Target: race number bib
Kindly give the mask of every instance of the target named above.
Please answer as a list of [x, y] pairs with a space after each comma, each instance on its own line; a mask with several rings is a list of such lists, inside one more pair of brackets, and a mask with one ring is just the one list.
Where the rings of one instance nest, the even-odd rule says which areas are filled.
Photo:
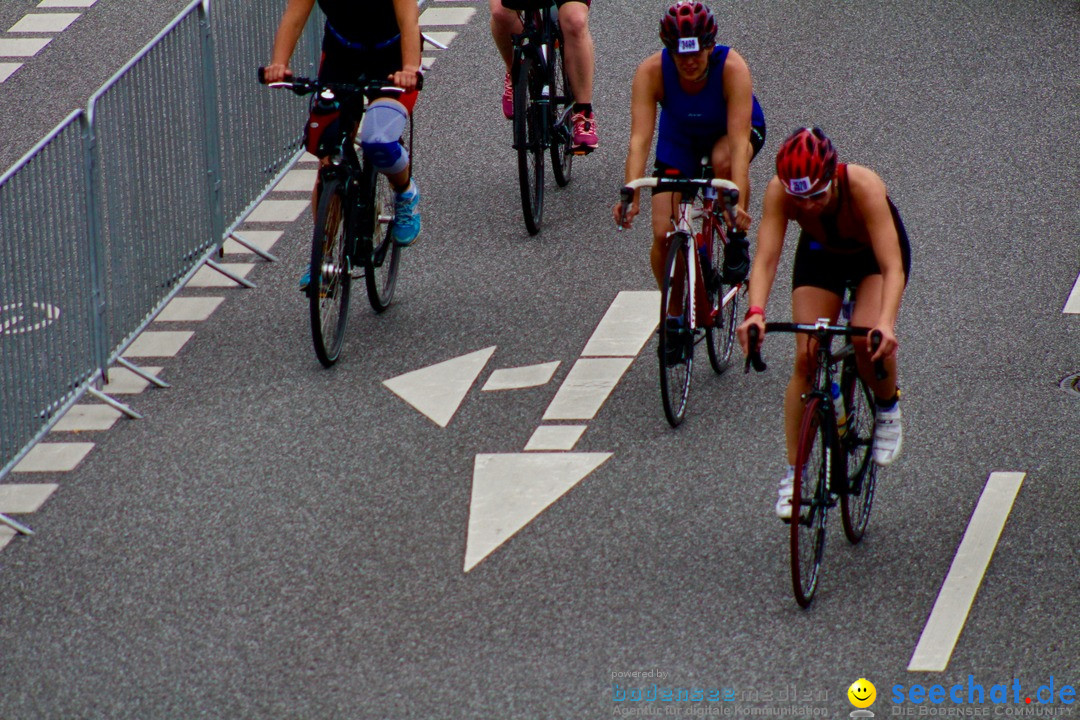
[[688, 38], [679, 38], [678, 45], [678, 53], [685, 53], [698, 52], [700, 48], [698, 38], [694, 37]]
[[794, 194], [803, 194], [808, 192], [811, 188], [812, 184], [809, 178], [803, 177], [805, 178], [799, 178], [791, 179], [788, 184], [790, 192]]

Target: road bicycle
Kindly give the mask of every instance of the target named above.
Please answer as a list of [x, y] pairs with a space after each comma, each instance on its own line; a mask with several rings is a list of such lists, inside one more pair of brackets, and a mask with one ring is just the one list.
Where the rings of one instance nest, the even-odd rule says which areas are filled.
[[[817, 372], [811, 390], [806, 394], [795, 456], [792, 517], [789, 521], [791, 578], [796, 601], [804, 609], [811, 604], [817, 587], [824, 551], [828, 513], [839, 501], [844, 533], [850, 543], [855, 544], [863, 538], [873, 505], [878, 467], [871, 458], [876, 424], [876, 406], [870, 387], [858, 373], [853, 338], [869, 336], [871, 353], [876, 351], [881, 341], [881, 334], [868, 328], [833, 323], [826, 317], [812, 324], [770, 322], [765, 324], [766, 333], [779, 332], [808, 334], [817, 357]], [[767, 368], [760, 354], [757, 327], [751, 326], [748, 340], [751, 350], [746, 359], [746, 373], [752, 365], [759, 373]], [[881, 360], [874, 362], [874, 371], [879, 380], [887, 375]], [[846, 338], [844, 345], [834, 352], [831, 346], [835, 336]], [[845, 310], [853, 306], [853, 290], [849, 288], [844, 304]]]
[[[745, 233], [732, 232], [739, 189], [731, 181], [709, 177], [691, 178], [661, 176], [633, 180], [621, 189], [622, 213], [624, 218], [636, 191], [645, 187], [682, 194], [672, 231], [667, 234], [670, 243], [666, 260], [661, 298], [658, 348], [661, 395], [666, 418], [673, 428], [684, 420], [689, 393], [695, 345], [705, 339], [711, 366], [718, 375], [728, 368], [735, 341], [739, 295], [744, 294], [748, 259]], [[700, 220], [700, 231], [693, 225]], [[712, 174], [703, 168], [704, 175]]]
[[[321, 82], [306, 78], [294, 77], [286, 81], [270, 83], [269, 87], [289, 89], [299, 96], [313, 95], [312, 112], [324, 128], [318, 140], [319, 154], [329, 160], [320, 165], [315, 206], [315, 220], [310, 260], [310, 280], [306, 290], [315, 355], [324, 367], [331, 367], [339, 359], [347, 323], [352, 279], [364, 278], [370, 304], [377, 313], [385, 311], [392, 300], [399, 268], [401, 248], [390, 238], [389, 227], [394, 215], [395, 192], [388, 179], [362, 158], [356, 147], [354, 136], [368, 103], [380, 97], [400, 95], [404, 89], [387, 85], [385, 79], [368, 80], [362, 77], [354, 84]], [[402, 140], [408, 135], [408, 150], [412, 157], [412, 123], [410, 118]], [[418, 74], [418, 88], [422, 86], [422, 75]], [[260, 67], [259, 78], [263, 83], [263, 71]]]
[[553, 174], [558, 187], [565, 187], [570, 181], [574, 154], [585, 154], [583, 150], [574, 151], [571, 115], [574, 100], [564, 62], [564, 48], [557, 20], [557, 10], [551, 0], [503, 0], [503, 6], [519, 13], [523, 26], [522, 33], [513, 35], [513, 59], [511, 69], [513, 92], [513, 146], [517, 153], [519, 183], [525, 226], [532, 236], [540, 231], [543, 210], [545, 153], [550, 152]]

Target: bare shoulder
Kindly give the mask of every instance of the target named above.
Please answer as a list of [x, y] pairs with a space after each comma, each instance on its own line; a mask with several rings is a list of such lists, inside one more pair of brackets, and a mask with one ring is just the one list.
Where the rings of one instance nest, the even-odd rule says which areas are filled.
[[635, 73], [633, 82], [635, 89], [640, 89], [648, 92], [648, 95], [654, 99], [659, 99], [659, 95], [662, 93], [663, 81], [661, 53], [657, 52], [641, 61]]
[[725, 63], [725, 74], [730, 70], [739, 73], [749, 73], [749, 68], [744, 58], [733, 48], [729, 48], [728, 54]]
[[872, 170], [863, 166], [849, 163], [847, 167], [847, 174], [849, 186], [854, 196], [861, 200], [872, 201], [876, 200], [883, 201], [888, 193], [884, 182], [878, 174]]
[[786, 216], [788, 213], [787, 195], [777, 174], [773, 176], [767, 184], [763, 200], [763, 211], [767, 213], [782, 213]]

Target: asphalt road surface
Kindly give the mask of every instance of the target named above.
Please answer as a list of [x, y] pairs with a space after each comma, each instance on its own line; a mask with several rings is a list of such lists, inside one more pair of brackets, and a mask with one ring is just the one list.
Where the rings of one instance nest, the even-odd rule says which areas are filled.
[[[306, 302], [294, 286], [306, 259], [311, 218], [247, 224], [247, 231], [278, 232], [275, 264], [241, 255], [257, 288], [189, 287], [183, 298], [224, 298], [207, 320], [159, 320], [149, 330], [193, 333], [172, 357], [138, 356], [173, 386], [123, 397], [145, 416], [98, 431], [52, 433], [47, 442], [93, 442], [93, 450], [70, 472], [14, 473], [0, 485], [57, 485], [37, 511], [20, 516], [37, 534], [8, 540], [0, 559], [0, 718], [592, 718], [639, 714], [842, 717], [854, 710], [846, 690], [861, 677], [877, 686], [876, 716], [958, 712], [1080, 714], [1067, 692], [1080, 684], [1080, 581], [1077, 573], [1080, 397], [1061, 388], [1062, 379], [1080, 371], [1080, 319], [1063, 311], [1079, 272], [1076, 139], [1080, 134], [1080, 13], [1075, 1], [717, 3], [722, 40], [746, 57], [769, 128], [766, 145], [751, 167], [754, 217], [780, 141], [799, 125], [818, 124], [834, 139], [842, 160], [868, 165], [882, 175], [912, 237], [913, 266], [898, 327], [905, 433], [902, 459], [884, 471], [865, 542], [849, 547], [833, 514], [817, 600], [804, 612], [790, 596], [785, 527], [772, 514], [776, 483], [783, 472], [781, 402], [792, 351], [787, 337], [767, 340], [768, 373], [715, 375], [698, 362], [686, 422], [674, 431], [662, 417], [653, 337], [618, 356], [610, 392], [573, 420], [554, 419], [551, 404], [572, 387], [585, 394], [586, 345], [617, 298], [624, 309], [655, 289], [647, 261], [647, 223], [617, 234], [610, 221], [628, 140], [629, 80], [638, 61], [658, 48], [659, 1], [599, 0], [592, 11], [601, 150], [576, 162], [569, 188], [549, 186], [542, 233], [530, 238], [520, 216], [510, 129], [499, 110], [502, 73], [488, 33], [486, 4], [452, 0], [431, 5], [477, 9], [435, 58], [416, 116], [416, 175], [423, 192], [423, 235], [405, 256], [394, 305], [377, 317], [357, 294], [341, 362], [325, 371], [311, 351]], [[184, 6], [180, 3], [100, 1], [0, 86], [0, 133], [6, 167], [87, 97]], [[771, 320], [787, 317], [791, 241], [768, 309]], [[937, 672], [914, 663], [916, 648], [937, 645], [956, 634]], [[938, 599], [947, 577], [978, 589], [971, 604]], [[524, 452], [543, 427], [569, 441], [546, 453]], [[971, 552], [957, 554], [972, 519], [985, 511], [1001, 532], [969, 531]], [[517, 368], [532, 368], [529, 387], [489, 389]], [[21, 0], [0, 6], [3, 29], [36, 6]], [[955, 623], [926, 629], [937, 608], [951, 609]], [[916, 689], [942, 685], [944, 701], [923, 700]], [[963, 564], [979, 553], [990, 556], [983, 575]], [[303, 202], [301, 185], [272, 197]]]

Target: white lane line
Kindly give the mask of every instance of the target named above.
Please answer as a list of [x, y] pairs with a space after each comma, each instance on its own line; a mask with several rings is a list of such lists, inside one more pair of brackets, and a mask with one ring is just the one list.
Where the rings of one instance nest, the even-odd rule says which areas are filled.
[[12, 473], [48, 472], [66, 472], [74, 469], [93, 448], [95, 443], [83, 442], [75, 443], [37, 443], [18, 464], [13, 468]]
[[22, 66], [22, 63], [0, 62], [0, 83], [6, 81], [16, 70]]
[[[151, 384], [146, 379], [124, 367], [114, 367], [109, 369], [108, 374], [109, 381], [102, 387], [102, 392], [108, 395], [132, 395], [141, 393]], [[157, 377], [163, 368], [159, 367], [143, 366], [140, 369]]]
[[467, 572], [608, 459], [612, 453], [559, 453], [500, 454], [477, 454], [475, 460], [464, 568]]
[[1069, 297], [1062, 311], [1063, 313], [1076, 314], [1080, 314], [1080, 277], [1079, 275], [1073, 287]]
[[384, 385], [406, 402], [441, 427], [446, 427], [496, 348], [493, 346], [442, 362], [383, 381]]
[[422, 27], [464, 25], [468, 23], [476, 11], [475, 8], [466, 8], [429, 8], [424, 10], [419, 17], [419, 25]]
[[42, 0], [37, 7], [40, 8], [71, 8], [78, 7], [85, 8], [93, 6], [97, 0]]
[[273, 200], [269, 199], [261, 202], [244, 221], [249, 222], [259, 222], [292, 223], [306, 210], [310, 208], [310, 200]]
[[318, 175], [318, 169], [295, 168], [287, 172], [283, 179], [272, 189], [276, 192], [284, 192], [301, 191], [310, 193], [316, 182]]
[[50, 432], [66, 432], [101, 431], [110, 429], [121, 416], [122, 412], [104, 404], [95, 404], [91, 405], [75, 405], [54, 425]]
[[489, 391], [532, 388], [548, 383], [559, 365], [559, 361], [515, 368], [507, 368], [494, 370], [481, 390]]
[[[434, 41], [444, 45], [450, 45], [452, 41], [458, 33], [451, 31], [431, 31], [423, 33]], [[425, 50], [440, 50], [440, 48], [434, 47], [429, 48], [425, 48]]]
[[80, 13], [31, 13], [24, 16], [11, 27], [7, 32], [20, 33], [56, 33], [64, 30], [80, 17]]
[[[236, 232], [243, 240], [268, 253], [284, 233], [280, 230], [244, 230]], [[232, 239], [228, 239], [224, 244], [224, 251], [225, 255], [236, 254], [251, 254], [251, 250]]]
[[525, 451], [571, 451], [586, 429], [586, 425], [542, 425], [536, 429], [524, 448]]
[[24, 514], [36, 512], [41, 506], [58, 487], [58, 484], [8, 484], [0, 485], [0, 514]]
[[[185, 287], [192, 288], [212, 288], [229, 287], [234, 288], [238, 286], [234, 280], [212, 268], [204, 265], [194, 274]], [[220, 267], [246, 279], [254, 267], [254, 263], [219, 263]]]
[[982, 493], [907, 669], [911, 671], [941, 672], [945, 670], [963, 627], [1014, 501], [1025, 476], [1023, 472], [994, 472], [990, 476]]
[[52, 38], [4, 39], [0, 39], [0, 57], [30, 57], [35, 55], [49, 43]]
[[657, 326], [659, 314], [660, 295], [659, 291], [620, 291], [612, 303], [590, 338], [582, 352], [582, 357], [636, 357]]
[[188, 331], [143, 331], [121, 356], [126, 358], [137, 357], [171, 357], [176, 355], [195, 333]]
[[223, 301], [223, 297], [174, 297], [154, 320], [161, 322], [196, 322], [208, 319]]
[[543, 415], [543, 420], [591, 420], [599, 410], [632, 362], [633, 358], [580, 358], [573, 366]]

